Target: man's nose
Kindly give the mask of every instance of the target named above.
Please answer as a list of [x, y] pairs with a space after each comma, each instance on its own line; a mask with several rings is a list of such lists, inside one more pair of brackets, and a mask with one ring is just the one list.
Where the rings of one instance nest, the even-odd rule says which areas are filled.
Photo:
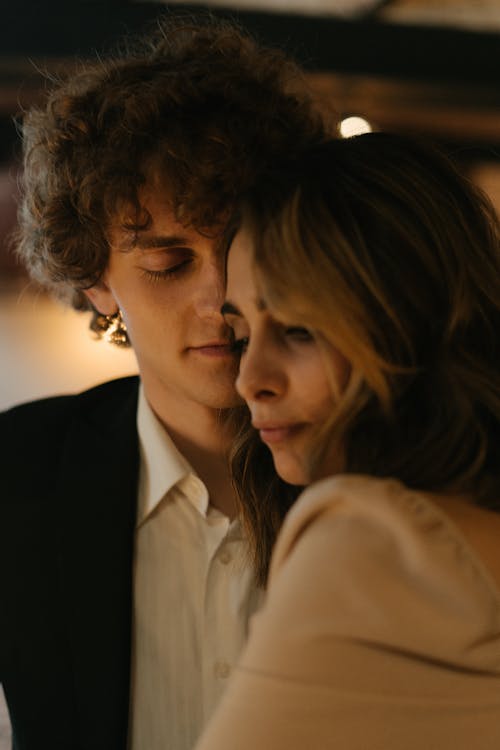
[[220, 316], [220, 310], [225, 298], [225, 290], [226, 284], [224, 263], [215, 261], [206, 265], [203, 271], [196, 301], [196, 306], [200, 314], [215, 313]]

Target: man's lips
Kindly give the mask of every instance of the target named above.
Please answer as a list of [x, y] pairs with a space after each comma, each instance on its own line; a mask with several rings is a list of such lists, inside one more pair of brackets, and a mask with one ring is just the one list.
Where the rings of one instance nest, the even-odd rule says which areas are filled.
[[283, 442], [293, 437], [304, 428], [304, 423], [283, 423], [253, 422], [253, 425], [259, 432], [260, 437], [262, 441], [269, 445]]
[[211, 341], [195, 346], [188, 347], [188, 350], [204, 356], [221, 357], [234, 356], [234, 351], [231, 343], [226, 340], [214, 340], [216, 341]]

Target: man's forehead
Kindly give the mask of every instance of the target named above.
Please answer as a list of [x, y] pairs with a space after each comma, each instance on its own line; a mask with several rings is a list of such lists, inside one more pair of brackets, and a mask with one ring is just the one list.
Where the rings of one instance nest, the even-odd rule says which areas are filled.
[[125, 205], [115, 216], [111, 223], [109, 235], [110, 242], [114, 249], [123, 252], [161, 248], [177, 247], [185, 245], [218, 244], [226, 237], [226, 223], [221, 220], [216, 226], [201, 229], [177, 217], [165, 190], [153, 191], [151, 183], [147, 183], [138, 194], [138, 205]]

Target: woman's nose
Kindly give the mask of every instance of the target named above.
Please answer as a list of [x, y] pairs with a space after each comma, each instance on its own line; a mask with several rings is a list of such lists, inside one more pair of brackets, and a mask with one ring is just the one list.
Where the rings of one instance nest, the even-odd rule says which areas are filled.
[[270, 349], [266, 349], [265, 345], [259, 346], [250, 344], [248, 348], [241, 358], [239, 373], [236, 382], [236, 389], [243, 399], [249, 403], [259, 401], [276, 399], [283, 395], [286, 385], [286, 378], [279, 360]]

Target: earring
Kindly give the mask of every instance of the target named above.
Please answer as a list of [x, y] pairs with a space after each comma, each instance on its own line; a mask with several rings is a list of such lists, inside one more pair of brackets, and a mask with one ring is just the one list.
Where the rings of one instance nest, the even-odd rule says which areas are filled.
[[110, 343], [119, 347], [126, 347], [130, 346], [127, 330], [127, 328], [120, 309], [112, 315], [104, 316], [107, 324], [105, 335], [106, 340], [110, 342]]
[[117, 312], [111, 315], [96, 314], [91, 322], [90, 326], [91, 330], [95, 332], [99, 338], [103, 338], [108, 342], [120, 347], [129, 347], [130, 343], [127, 332], [127, 328], [120, 309]]
[[127, 331], [127, 328], [120, 310], [111, 315], [106, 315], [99, 313], [94, 308], [92, 320], [90, 322], [90, 329], [96, 334], [99, 339], [103, 338], [107, 341], [119, 347], [129, 347], [130, 343]]

